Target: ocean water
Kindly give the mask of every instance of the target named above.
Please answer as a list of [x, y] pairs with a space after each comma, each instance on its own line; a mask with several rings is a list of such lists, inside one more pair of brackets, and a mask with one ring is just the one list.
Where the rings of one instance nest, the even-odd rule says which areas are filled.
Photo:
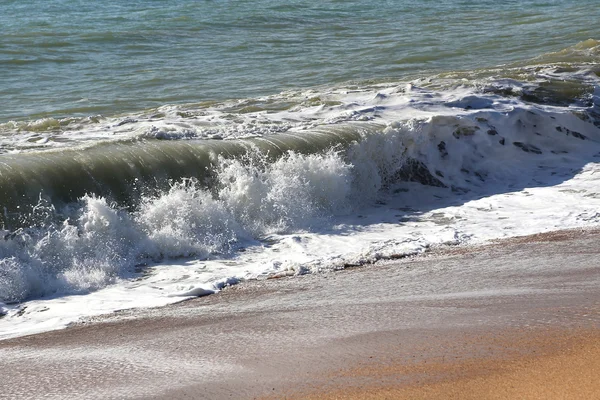
[[125, 308], [155, 306], [210, 293], [245, 280], [324, 272], [418, 254], [438, 245], [459, 245], [556, 229], [597, 226], [600, 221], [600, 37], [600, 12], [594, 1], [425, 1], [421, 2], [309, 1], [157, 1], [103, 2], [31, 0], [3, 2], [0, 17], [0, 338], [59, 328], [84, 318]]
[[2, 72], [0, 122], [44, 117], [62, 117], [118, 114], [171, 104], [180, 104], [219, 100], [251, 98], [283, 91], [349, 82], [386, 81], [443, 71], [468, 70], [519, 61], [562, 49], [588, 39], [600, 38], [598, 23], [600, 12], [595, 1], [522, 0], [516, 1], [390, 1], [374, 3], [366, 0], [338, 1], [184, 1], [109, 0], [100, 5], [89, 1], [43, 0], [12, 1], [3, 1], [0, 17], [0, 65]]

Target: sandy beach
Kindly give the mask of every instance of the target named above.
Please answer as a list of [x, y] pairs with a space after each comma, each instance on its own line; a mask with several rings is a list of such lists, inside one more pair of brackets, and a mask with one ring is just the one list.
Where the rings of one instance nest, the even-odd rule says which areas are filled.
[[[486, 335], [463, 341], [455, 340], [448, 347], [458, 347], [460, 351], [414, 364], [399, 363], [386, 363], [355, 368], [335, 376], [337, 382], [345, 378], [363, 383], [359, 385], [335, 385], [289, 396], [289, 398], [318, 399], [533, 399], [591, 399], [600, 397], [600, 390], [597, 379], [600, 368], [600, 337], [596, 330], [578, 329], [568, 331], [550, 330], [505, 331], [500, 334]], [[497, 352], [483, 356], [476, 350], [467, 355], [463, 352], [475, 343], [479, 346], [497, 347]]]
[[596, 378], [600, 370], [600, 308], [599, 231], [563, 231], [495, 242], [484, 246], [435, 249], [423, 256], [329, 273], [244, 283], [227, 289], [218, 294], [158, 309], [126, 311], [82, 323], [67, 329], [0, 342], [0, 398], [14, 399], [127, 398], [187, 399], [258, 398], [360, 399], [445, 398], [477, 399], [488, 398], [600, 398], [600, 385]]

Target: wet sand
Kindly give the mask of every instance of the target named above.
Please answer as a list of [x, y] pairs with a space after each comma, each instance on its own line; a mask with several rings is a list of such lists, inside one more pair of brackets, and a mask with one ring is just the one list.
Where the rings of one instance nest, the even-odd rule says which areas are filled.
[[247, 283], [226, 289], [219, 294], [158, 309], [122, 312], [63, 330], [0, 342], [0, 398], [159, 398], [163, 399], [280, 398], [392, 398], [599, 398], [600, 315], [600, 233], [596, 231], [566, 231], [496, 242], [485, 246], [442, 249], [420, 257], [326, 274]]

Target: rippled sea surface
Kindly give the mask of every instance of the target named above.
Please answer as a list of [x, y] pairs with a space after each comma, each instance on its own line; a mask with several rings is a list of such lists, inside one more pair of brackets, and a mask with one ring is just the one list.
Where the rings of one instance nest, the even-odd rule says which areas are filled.
[[277, 93], [283, 90], [351, 82], [380, 81], [443, 71], [464, 70], [499, 65], [562, 49], [587, 39], [600, 37], [600, 8], [595, 0], [464, 1], [460, 0], [388, 1], [348, 0], [341, 1], [275, 0], [234, 1], [160, 0], [109, 0], [102, 2], [62, 0], [26, 0], [22, 1], [3, 1], [0, 7], [0, 122], [55, 117], [120, 114], [164, 105], [251, 97]]

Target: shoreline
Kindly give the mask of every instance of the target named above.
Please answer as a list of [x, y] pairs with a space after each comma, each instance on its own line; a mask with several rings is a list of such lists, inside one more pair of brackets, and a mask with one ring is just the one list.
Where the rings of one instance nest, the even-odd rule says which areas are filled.
[[[399, 389], [415, 398], [438, 398], [443, 393], [474, 393], [466, 365], [473, 365], [472, 370], [502, 368], [504, 362], [526, 362], [532, 354], [523, 354], [524, 349], [554, 349], [562, 336], [566, 343], [583, 343], [597, 353], [600, 323], [600, 269], [597, 264], [600, 230], [570, 230], [503, 240], [499, 243], [435, 250], [423, 256], [324, 274], [242, 283], [217, 294], [155, 309], [125, 311], [62, 330], [0, 341], [0, 358], [3, 365], [2, 392], [11, 398], [74, 398], [83, 393], [88, 398], [353, 398], [402, 398]], [[482, 378], [486, 382], [511, 382], [492, 372]], [[576, 358], [563, 351], [555, 354], [573, 364]], [[467, 371], [464, 377], [452, 375], [451, 371]], [[439, 382], [440, 371], [450, 373]], [[597, 371], [597, 365], [589, 365], [589, 371]], [[549, 365], [541, 371], [552, 372]]]

